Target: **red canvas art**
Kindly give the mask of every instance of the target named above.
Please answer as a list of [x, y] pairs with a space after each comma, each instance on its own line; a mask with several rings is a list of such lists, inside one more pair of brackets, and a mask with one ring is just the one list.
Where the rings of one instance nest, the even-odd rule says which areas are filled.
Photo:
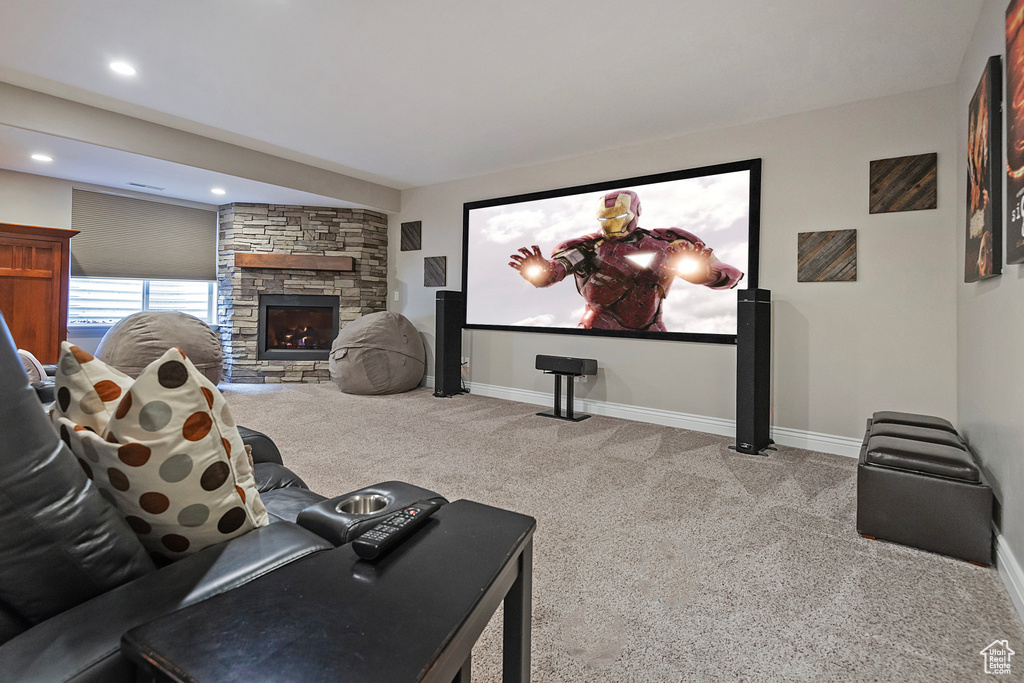
[[995, 170], [1001, 167], [1000, 149], [1001, 127], [998, 116], [1000, 89], [1000, 57], [994, 56], [989, 59], [969, 107], [968, 141], [967, 215], [965, 261], [965, 282], [974, 282], [1000, 273], [1002, 261], [1001, 228], [1002, 205], [1001, 198], [1001, 180]]

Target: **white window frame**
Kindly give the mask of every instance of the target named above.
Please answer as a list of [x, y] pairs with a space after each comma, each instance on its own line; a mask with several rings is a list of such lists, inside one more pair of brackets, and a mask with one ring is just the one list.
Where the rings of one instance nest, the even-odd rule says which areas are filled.
[[[213, 327], [217, 326], [217, 283], [213, 281], [198, 281], [207, 284], [207, 309], [205, 322]], [[102, 333], [109, 329], [114, 323], [79, 323], [72, 318], [69, 310], [68, 325], [69, 332], [73, 331], [77, 334]], [[150, 311], [150, 290], [152, 282], [188, 282], [184, 280], [142, 279], [142, 295], [140, 311]], [[109, 281], [128, 280], [137, 281], [141, 278], [102, 278], [72, 277], [71, 282], [87, 280], [105, 280]]]

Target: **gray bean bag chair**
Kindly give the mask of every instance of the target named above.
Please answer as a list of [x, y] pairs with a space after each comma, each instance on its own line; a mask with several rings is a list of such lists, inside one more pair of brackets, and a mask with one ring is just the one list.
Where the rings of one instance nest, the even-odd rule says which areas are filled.
[[379, 312], [366, 315], [345, 325], [332, 345], [329, 366], [331, 376], [343, 392], [353, 394], [388, 394], [408, 391], [419, 385], [425, 370], [425, 350], [420, 336], [414, 325], [402, 315], [389, 312]]
[[182, 312], [163, 312], [151, 311], [132, 314], [115, 323], [102, 338], [94, 355], [109, 365], [134, 378], [140, 374], [142, 370], [172, 347], [178, 347], [206, 377], [216, 384], [220, 382], [223, 356], [221, 340], [208, 324], [196, 317]]

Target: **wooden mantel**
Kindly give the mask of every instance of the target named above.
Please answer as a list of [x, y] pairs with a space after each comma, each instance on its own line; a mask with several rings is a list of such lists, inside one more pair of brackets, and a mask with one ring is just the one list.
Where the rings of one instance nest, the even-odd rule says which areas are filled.
[[353, 258], [349, 256], [330, 256], [303, 254], [285, 254], [240, 252], [234, 254], [234, 263], [236, 267], [249, 268], [312, 270], [333, 271], [353, 271]]

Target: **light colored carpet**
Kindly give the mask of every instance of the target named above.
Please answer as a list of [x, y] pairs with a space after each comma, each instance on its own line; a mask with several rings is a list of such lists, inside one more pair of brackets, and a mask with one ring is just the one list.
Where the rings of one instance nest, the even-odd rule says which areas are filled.
[[[277, 442], [286, 462], [316, 491], [331, 496], [390, 479], [402, 480], [439, 491], [451, 500], [465, 498], [529, 514], [539, 520], [535, 538], [532, 671], [534, 681], [818, 681], [825, 680], [952, 681], [987, 680], [980, 651], [995, 639], [1006, 639], [1021, 659], [1012, 661], [1013, 675], [1000, 680], [1024, 680], [1024, 630], [995, 570], [892, 544], [862, 539], [855, 530], [856, 460], [783, 446], [768, 458], [731, 452], [730, 438], [599, 416], [576, 424], [534, 416], [536, 406], [470, 395], [440, 400], [424, 389], [387, 397], [344, 395], [333, 385], [221, 385], [239, 423], [265, 432]], [[500, 681], [500, 619], [494, 619], [474, 651], [474, 681]]]

